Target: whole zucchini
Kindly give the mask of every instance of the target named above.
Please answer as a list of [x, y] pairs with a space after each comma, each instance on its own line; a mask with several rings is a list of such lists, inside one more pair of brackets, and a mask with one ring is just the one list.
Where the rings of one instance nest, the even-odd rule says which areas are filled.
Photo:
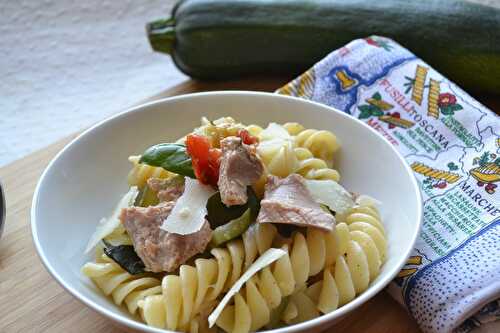
[[152, 48], [157, 51], [171, 54], [176, 66], [190, 76], [203, 79], [223, 79], [256, 73], [281, 72], [299, 74], [332, 51], [355, 39], [375, 34], [391, 38], [409, 49], [443, 74], [459, 84], [472, 90], [500, 94], [500, 10], [475, 3], [453, 0], [421, 0], [417, 1], [399, 0], [251, 0], [184, 0], [176, 5], [170, 18], [156, 21], [147, 25], [147, 31]]

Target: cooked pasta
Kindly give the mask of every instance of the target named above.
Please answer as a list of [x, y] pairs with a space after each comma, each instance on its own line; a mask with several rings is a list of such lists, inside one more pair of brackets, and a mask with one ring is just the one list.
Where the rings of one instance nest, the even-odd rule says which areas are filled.
[[317, 307], [315, 302], [303, 291], [299, 291], [290, 296], [290, 300], [288, 305], [296, 309], [296, 315], [292, 317], [291, 315], [286, 324], [294, 324], [302, 322], [313, 319], [319, 316], [320, 314]]
[[[167, 314], [165, 298], [161, 293], [157, 295], [149, 296], [138, 302], [138, 304], [142, 319], [149, 325], [158, 328], [166, 328], [167, 320]], [[177, 329], [184, 332], [196, 333], [213, 332], [208, 326], [207, 318], [209, 313], [213, 307], [214, 303], [213, 302], [207, 304], [201, 312], [201, 314], [196, 316], [190, 320], [190, 322], [184, 326]]]
[[262, 140], [257, 147], [258, 154], [266, 168], [267, 173], [270, 174], [281, 177], [285, 177], [294, 172], [297, 167], [297, 158], [295, 153], [293, 140], [289, 140], [278, 138], [271, 138], [266, 140]]
[[294, 150], [296, 156], [298, 161], [297, 166], [295, 172], [299, 174], [308, 179], [327, 180], [333, 180], [337, 182], [340, 180], [340, 176], [337, 170], [329, 167], [325, 161], [319, 158], [313, 156], [313, 154], [307, 148], [299, 147]]
[[306, 129], [299, 123], [290, 122], [283, 125], [283, 126], [289, 133], [291, 135], [295, 136], [295, 140], [296, 146], [308, 149], [313, 155], [315, 157], [323, 160], [330, 166], [332, 165], [334, 153], [338, 150], [340, 146], [336, 137], [332, 132], [324, 130]]
[[339, 145], [338, 141], [336, 137], [332, 132], [324, 130], [306, 129], [297, 134], [295, 142], [298, 147], [306, 148], [313, 153], [314, 156], [323, 160], [327, 162], [328, 165], [331, 165], [333, 161], [333, 156], [335, 152], [339, 149]]
[[288, 122], [283, 125], [283, 127], [287, 130], [289, 134], [295, 136], [305, 130], [304, 126], [296, 122]]
[[246, 126], [246, 130], [252, 135], [258, 137], [263, 130], [262, 127], [261, 127], [257, 125], [254, 124]]
[[[283, 297], [291, 295], [289, 303], [282, 316], [284, 322], [291, 324], [314, 318], [320, 313], [328, 313], [347, 303], [368, 288], [369, 283], [377, 277], [385, 257], [386, 247], [385, 235], [375, 207], [367, 206], [355, 207], [347, 216], [348, 224], [340, 221], [333, 232], [326, 232], [308, 227], [306, 237], [300, 233], [295, 234], [288, 255], [282, 257], [274, 265], [273, 269], [266, 268], [245, 284], [245, 290], [240, 292], [234, 305], [226, 307], [216, 324], [227, 332], [243, 332], [240, 322], [250, 323], [246, 332], [257, 330], [268, 323], [271, 311], [279, 305]], [[309, 278], [319, 273], [323, 274], [322, 279], [309, 287], [304, 294], [303, 290]], [[271, 288], [276, 285], [280, 288]]]
[[209, 138], [210, 143], [213, 147], [220, 148], [219, 144], [221, 140], [229, 136], [233, 136], [237, 135], [238, 131], [246, 127], [240, 123], [237, 123], [233, 118], [229, 117], [223, 117], [213, 121], [214, 122], [209, 121], [207, 118], [203, 117], [202, 120], [202, 125], [194, 130], [194, 133], [201, 134]]
[[[270, 316], [271, 310], [279, 305], [283, 297], [291, 295], [305, 286], [308, 278], [320, 272], [328, 264], [333, 263], [335, 257], [333, 252], [326, 250], [335, 248], [336, 241], [334, 232], [325, 232], [309, 227], [305, 236], [299, 232], [295, 233], [287, 254], [276, 261], [272, 269], [268, 267], [259, 272], [253, 280], [249, 280], [245, 285], [245, 290], [239, 293], [243, 303], [237, 304], [236, 299], [233, 307], [229, 306], [224, 309], [217, 322], [218, 326], [229, 332], [234, 332], [233, 326], [241, 322], [250, 322], [249, 330], [253, 331], [259, 329], [268, 323]], [[249, 318], [240, 318], [238, 308], [249, 308], [243, 312]], [[233, 311], [234, 317], [230, 316]]]
[[145, 275], [132, 275], [124, 270], [107, 256], [103, 253], [102, 248], [97, 248], [96, 263], [86, 263], [82, 268], [82, 272], [91, 279], [104, 294], [112, 297], [115, 304], [120, 305], [124, 302], [128, 310], [131, 314], [135, 314], [138, 308], [138, 302], [148, 296], [161, 293], [160, 281], [156, 278]]
[[[133, 186], [123, 198], [110, 218], [103, 219], [89, 244], [96, 245], [102, 238], [106, 253], [100, 244], [97, 248], [95, 262], [86, 263], [81, 270], [104, 294], [149, 325], [157, 328], [186, 332], [214, 332], [219, 328], [227, 332], [248, 332], [306, 321], [339, 308], [366, 290], [379, 273], [387, 255], [385, 229], [374, 199], [367, 196], [355, 196], [338, 184], [341, 175], [332, 166], [339, 144], [335, 134], [325, 130], [307, 129], [299, 123], [291, 122], [280, 125], [272, 122], [265, 128], [253, 124], [245, 125], [227, 116], [212, 121], [203, 118], [199, 127], [173, 143], [155, 145], [143, 153], [143, 159], [162, 168], [139, 163], [141, 156], [130, 156], [133, 167], [128, 176], [128, 185]], [[172, 178], [176, 181], [147, 182], [151, 178]], [[313, 185], [322, 185], [313, 193]]]
[[[151, 300], [148, 296], [144, 301], [142, 308], [143, 316], [146, 322], [157, 327], [161, 322], [166, 324], [161, 327], [173, 330], [181, 330], [185, 331], [189, 329], [188, 325], [194, 317], [200, 313], [203, 305], [218, 298], [224, 292], [228, 290], [241, 275], [255, 260], [258, 256], [270, 248], [277, 232], [275, 227], [270, 224], [257, 224], [247, 230], [239, 240], [231, 241], [223, 248], [217, 248], [210, 250], [213, 258], [207, 259], [200, 258], [195, 260], [194, 266], [186, 265], [180, 266], [178, 275], [166, 275], [162, 282], [162, 292], [164, 299], [164, 303], [159, 302], [155, 294]], [[163, 313], [159, 307], [165, 307], [166, 317], [163, 319], [156, 314]]]
[[143, 188], [149, 178], [170, 178], [173, 174], [160, 167], [155, 167], [147, 165], [148, 164], [139, 163], [140, 156], [130, 156], [129, 161], [134, 165], [128, 175], [128, 186], [136, 186], [140, 188]]

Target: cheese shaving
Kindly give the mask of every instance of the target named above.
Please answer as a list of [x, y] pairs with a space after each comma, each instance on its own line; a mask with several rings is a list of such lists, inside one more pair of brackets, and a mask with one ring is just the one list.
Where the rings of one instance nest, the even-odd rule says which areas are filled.
[[209, 327], [212, 327], [215, 323], [217, 319], [222, 312], [224, 308], [230, 300], [242, 287], [252, 276], [265, 267], [269, 265], [280, 258], [288, 252], [281, 249], [274, 248], [270, 248], [259, 257], [245, 272], [235, 283], [231, 288], [226, 294], [208, 318]]
[[191, 234], [200, 230], [205, 222], [205, 217], [207, 213], [206, 204], [209, 198], [216, 192], [211, 186], [202, 184], [197, 180], [186, 177], [185, 182], [185, 191], [177, 201], [171, 213], [160, 227], [167, 232], [183, 235]]
[[91, 237], [89, 241], [85, 250], [85, 253], [87, 253], [91, 250], [104, 238], [110, 234], [120, 225], [120, 221], [119, 217], [123, 208], [127, 208], [133, 205], [139, 192], [138, 188], [136, 186], [132, 186], [126, 194], [124, 195], [115, 208], [112, 214], [109, 218], [102, 218], [99, 223], [94, 233]]

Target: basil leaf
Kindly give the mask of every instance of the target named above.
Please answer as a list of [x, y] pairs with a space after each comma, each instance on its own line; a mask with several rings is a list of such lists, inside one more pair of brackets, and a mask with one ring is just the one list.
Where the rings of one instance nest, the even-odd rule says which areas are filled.
[[105, 246], [103, 250], [106, 255], [114, 261], [125, 270], [129, 273], [133, 275], [140, 274], [145, 272], [145, 265], [135, 251], [134, 247], [131, 245], [121, 245], [115, 246], [103, 240]]
[[149, 147], [141, 157], [139, 163], [143, 163], [151, 166], [160, 167], [166, 170], [174, 173], [192, 178], [195, 178], [191, 158], [187, 153], [186, 147], [182, 144], [168, 143], [162, 143]]
[[251, 217], [252, 221], [256, 219], [260, 208], [260, 204], [256, 195], [251, 186], [247, 186], [247, 193], [248, 199], [246, 204], [242, 205], [227, 207], [221, 200], [220, 192], [217, 192], [208, 199], [206, 207], [207, 209], [207, 219], [209, 222], [212, 229], [214, 229], [231, 221], [241, 216], [250, 207]]

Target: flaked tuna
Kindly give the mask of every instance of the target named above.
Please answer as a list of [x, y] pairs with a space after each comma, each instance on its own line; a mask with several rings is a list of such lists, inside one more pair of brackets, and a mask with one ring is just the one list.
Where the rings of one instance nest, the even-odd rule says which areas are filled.
[[176, 177], [166, 179], [156, 178], [151, 178], [147, 180], [147, 184], [153, 191], [157, 193], [157, 196], [160, 202], [175, 201], [181, 196], [184, 191], [184, 182], [182, 176], [174, 176]]
[[160, 227], [163, 222], [171, 212], [175, 204], [174, 200], [173, 201], [163, 202], [156, 206], [144, 207], [134, 207], [123, 209], [121, 214], [120, 219], [125, 228], [132, 239], [135, 251], [145, 264], [146, 270], [153, 272], [160, 272], [164, 271], [169, 272], [173, 271], [193, 256], [204, 251], [211, 238], [212, 231], [207, 220], [199, 231], [188, 235], [180, 235], [163, 231]]
[[260, 203], [261, 207], [257, 220], [260, 223], [274, 223], [291, 224], [304, 227], [315, 227], [330, 231], [335, 226], [335, 219], [331, 214], [324, 211], [316, 201], [312, 198], [311, 194], [305, 184], [303, 177], [297, 174], [292, 174], [283, 179], [274, 176], [269, 176], [266, 184], [264, 198]]
[[247, 186], [256, 182], [262, 175], [264, 168], [262, 163], [256, 153], [255, 145], [247, 145], [242, 142], [241, 138], [232, 136], [221, 140], [221, 146], [222, 152], [218, 185], [222, 202], [227, 206], [238, 205], [242, 205], [246, 203], [248, 199], [247, 194]]

